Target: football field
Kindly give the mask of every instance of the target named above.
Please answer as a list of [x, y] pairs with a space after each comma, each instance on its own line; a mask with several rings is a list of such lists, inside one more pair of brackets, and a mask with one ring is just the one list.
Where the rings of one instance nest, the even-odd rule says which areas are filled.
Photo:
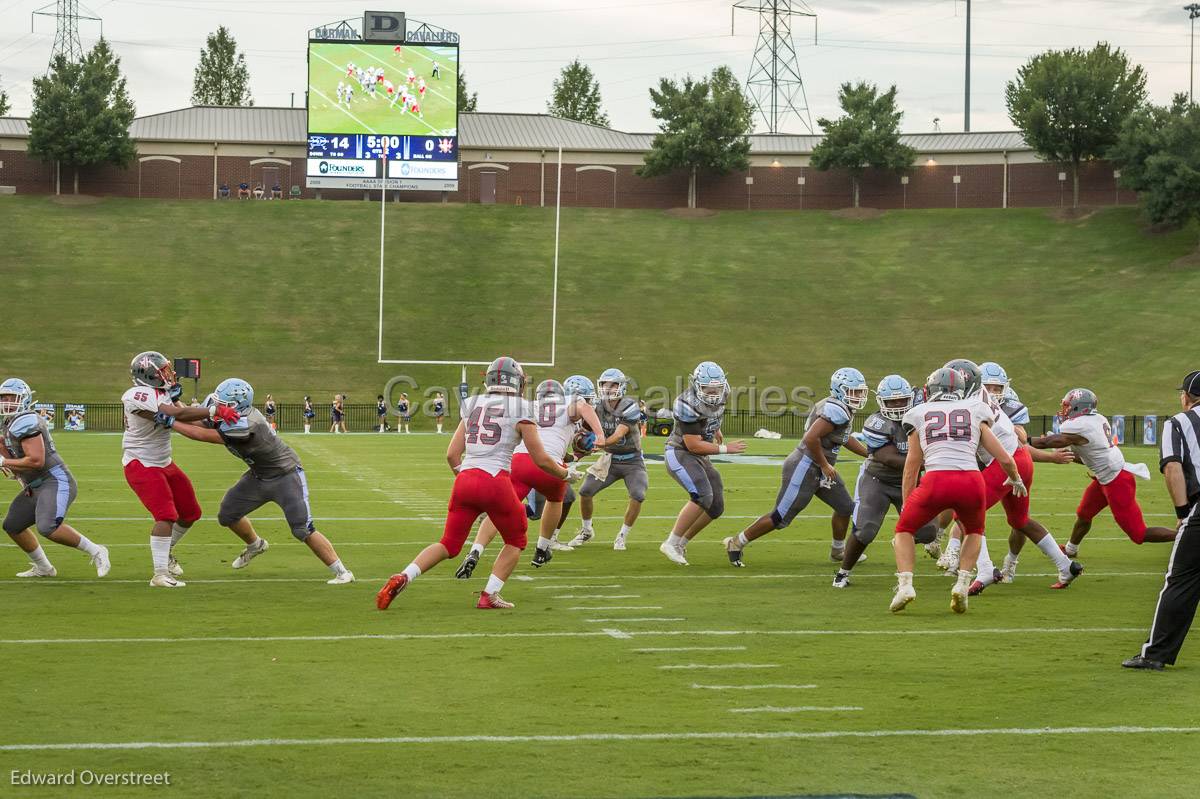
[[[457, 105], [457, 47], [425, 47], [404, 45], [398, 54], [391, 45], [335, 43], [312, 43], [309, 52], [309, 131], [327, 134], [456, 135]], [[427, 87], [419, 117], [405, 111], [400, 103], [392, 106], [382, 85], [377, 85], [375, 94], [365, 92], [358, 83], [346, 75], [349, 61], [359, 68], [383, 68], [385, 79], [394, 84], [397, 94], [406, 86], [413, 95], [417, 94], [416, 80], [411, 86], [407, 81], [408, 70], [412, 68], [417, 80], [424, 78]], [[338, 82], [352, 84], [355, 94], [348, 105], [337, 102]], [[434, 78], [432, 72], [434, 62], [440, 64], [440, 78]]]
[[[610, 549], [626, 499], [618, 486], [597, 498], [597, 540], [535, 571], [524, 561], [504, 591], [515, 611], [475, 611], [493, 550], [470, 582], [455, 581], [449, 563], [416, 581], [384, 614], [372, 602], [383, 580], [439, 535], [451, 477], [442, 455], [448, 438], [431, 435], [285, 435], [305, 462], [318, 524], [360, 580], [351, 586], [326, 586], [327, 571], [288, 532], [274, 506], [252, 517], [272, 548], [241, 572], [229, 568], [241, 544], [214, 521], [220, 497], [242, 471], [226, 451], [176, 438], [176, 460], [191, 474], [206, 514], [177, 549], [189, 586], [177, 591], [149, 589], [148, 521], [121, 476], [119, 435], [58, 433], [56, 439], [81, 488], [68, 521], [112, 551], [113, 573], [99, 582], [82, 554], [48, 544], [59, 577], [31, 582], [12, 577], [26, 562], [10, 543], [0, 556], [0, 651], [6, 671], [0, 692], [0, 761], [4, 772], [169, 772], [172, 796], [262, 796], [287, 783], [293, 796], [704, 797], [907, 793], [919, 796], [1189, 796], [1200, 749], [1200, 648], [1186, 645], [1181, 665], [1166, 673], [1129, 672], [1118, 666], [1142, 642], [1169, 552], [1167, 545], [1132, 546], [1104, 513], [1080, 551], [1088, 571], [1067, 591], [1049, 591], [1053, 571], [1036, 548], [1026, 547], [1015, 584], [991, 586], [962, 617], [949, 612], [950, 582], [919, 552], [916, 602], [900, 616], [886, 610], [894, 582], [890, 548], [882, 534], [846, 590], [832, 590], [827, 511], [815, 502], [792, 527], [746, 549], [747, 569], [730, 569], [720, 543], [774, 503], [779, 459], [795, 442], [751, 442], [751, 454], [770, 458], [724, 459], [729, 513], [691, 546], [688, 569], [670, 564], [656, 551], [684, 497], [658, 461], [650, 464], [650, 493], [627, 553]], [[1064, 542], [1085, 475], [1081, 468], [1039, 466], [1033, 512]], [[146, 795], [148, 788], [12, 788], [3, 795]], [[1151, 524], [1173, 519], [1159, 476], [1138, 488]], [[1004, 553], [1002, 517], [992, 513], [994, 557]], [[1156, 461], [1152, 451], [1127, 448], [1130, 461]], [[852, 481], [859, 464], [850, 459], [840, 469]], [[662, 439], [650, 439], [647, 452], [661, 454]], [[564, 531], [577, 530], [577, 509]]]

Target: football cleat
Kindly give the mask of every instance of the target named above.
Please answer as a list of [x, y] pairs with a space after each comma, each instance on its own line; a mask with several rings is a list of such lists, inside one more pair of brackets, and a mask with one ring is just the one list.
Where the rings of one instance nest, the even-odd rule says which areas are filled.
[[613, 545], [613, 549], [616, 551], [626, 551], [627, 547], [626, 544], [626, 534], [619, 533], [615, 539]]
[[977, 579], [971, 583], [968, 589], [968, 596], [976, 596], [980, 594], [985, 590], [987, 586], [993, 583], [1001, 582], [1001, 574], [1000, 570], [993, 567], [993, 580], [989, 583], [985, 583]]
[[850, 586], [850, 575], [848, 572], [839, 569], [835, 575], [835, 577], [832, 583], [832, 587], [841, 589]]
[[941, 545], [940, 541], [936, 540], [934, 541], [923, 545], [924, 550], [928, 556], [936, 561], [939, 560], [942, 553]]
[[1084, 567], [1082, 563], [1072, 559], [1068, 573], [1059, 575], [1059, 580], [1050, 587], [1053, 589], [1065, 589], [1080, 575], [1084, 572]]
[[347, 570], [326, 581], [328, 585], [336, 585], [349, 584], [355, 582], [355, 577], [353, 573]]
[[407, 585], [409, 581], [407, 575], [400, 573], [392, 575], [382, 589], [377, 593], [376, 600], [376, 605], [379, 610], [386, 610], [395, 598]]
[[722, 542], [732, 566], [741, 568], [746, 566], [742, 559], [743, 548], [739, 547], [737, 537], [727, 537]]
[[168, 567], [168, 573], [177, 577], [182, 576], [184, 572], [183, 568], [172, 552], [169, 556]]
[[1164, 662], [1146, 658], [1140, 654], [1122, 662], [1122, 667], [1130, 669], [1160, 671], [1164, 671]]
[[552, 536], [550, 547], [552, 551], [573, 551], [574, 547], [569, 544], [558, 541], [557, 532]]
[[969, 589], [964, 590], [960, 582], [956, 584], [951, 593], [951, 607], [952, 611], [958, 614], [966, 613], [968, 608], [968, 597], [970, 593]]
[[1061, 543], [1059, 546], [1060, 549], [1068, 558], [1073, 559], [1077, 557], [1077, 549], [1075, 554], [1073, 554], [1067, 550], [1067, 545]]
[[1003, 565], [1000, 571], [1000, 582], [1008, 583], [1012, 583], [1015, 579], [1017, 571], [1018, 560], [1006, 555]]
[[915, 589], [910, 585], [906, 586], [898, 586], [890, 605], [891, 612], [897, 613], [905, 609], [916, 597]]
[[831, 562], [840, 564], [843, 560], [844, 552], [844, 547], [840, 548], [831, 546], [830, 555], [830, 560]]
[[240, 555], [233, 561], [232, 568], [237, 569], [241, 569], [248, 565], [250, 561], [267, 550], [269, 545], [266, 539], [259, 537], [254, 543], [247, 545]]
[[570, 541], [568, 545], [573, 548], [577, 548], [590, 541], [594, 536], [594, 532], [591, 530], [585, 530], [581, 529], [577, 535]]
[[531, 562], [532, 567], [538, 568], [549, 563], [553, 556], [551, 551], [549, 548], [543, 549], [536, 547]]
[[97, 552], [89, 558], [91, 563], [96, 569], [98, 578], [103, 578], [110, 572], [111, 566], [107, 547], [99, 546]]
[[514, 603], [508, 602], [501, 597], [499, 593], [491, 594], [485, 592], [481, 592], [479, 600], [476, 606], [477, 609], [510, 609], [515, 607]]
[[946, 549], [938, 559], [936, 564], [938, 568], [943, 570], [948, 575], [953, 576], [957, 575], [959, 560], [959, 552]]
[[47, 568], [41, 567], [31, 562], [30, 569], [16, 574], [18, 578], [31, 578], [54, 577], [57, 575], [56, 569], [52, 565]]
[[186, 583], [167, 573], [155, 574], [149, 583], [150, 587], [175, 588], [181, 588], [186, 586]]
[[455, 572], [455, 578], [462, 580], [469, 579], [478, 563], [480, 555], [476, 551], [472, 550], [468, 554]]
[[686, 559], [683, 548], [674, 546], [664, 541], [659, 548], [660, 552], [666, 556], [670, 560], [674, 563], [685, 566], [690, 565]]

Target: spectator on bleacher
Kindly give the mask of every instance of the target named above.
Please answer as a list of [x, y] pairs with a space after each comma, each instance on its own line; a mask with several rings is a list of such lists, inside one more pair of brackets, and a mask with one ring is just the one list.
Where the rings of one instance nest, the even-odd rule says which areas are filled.
[[249, 184], [244, 181], [238, 184], [238, 199], [249, 199], [251, 195]]
[[259, 200], [263, 199], [265, 191], [263, 185], [260, 183], [256, 183], [253, 191], [254, 195], [254, 198]]
[[219, 188], [219, 199], [228, 199], [230, 196], [230, 189], [227, 183], [222, 182]]
[[282, 199], [283, 194], [281, 185], [277, 183], [272, 186], [271, 195], [271, 199]]

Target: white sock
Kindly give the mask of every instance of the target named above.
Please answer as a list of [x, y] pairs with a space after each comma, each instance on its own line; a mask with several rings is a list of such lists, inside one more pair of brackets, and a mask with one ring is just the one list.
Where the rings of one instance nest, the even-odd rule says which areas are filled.
[[840, 540], [832, 539], [831, 542], [832, 548], [836, 550], [843, 550], [845, 546], [845, 542], [844, 539], [839, 541]]
[[498, 578], [495, 574], [491, 574], [488, 579], [484, 592], [490, 595], [495, 595], [503, 588], [504, 580]]
[[1077, 555], [1079, 547], [1075, 544], [1069, 541], [1065, 546], [1065, 552], [1068, 557], [1072, 557]]
[[438, 425], [437, 427], [437, 431], [440, 435], [443, 432], [442, 427], [442, 425]]
[[180, 526], [178, 523], [174, 523], [172, 527], [171, 536], [171, 544], [172, 548], [177, 545], [182, 538], [188, 531], [190, 528]]
[[947, 543], [946, 550], [950, 554], [958, 553], [961, 548], [962, 541], [959, 539], [951, 537]]
[[80, 541], [76, 548], [91, 556], [96, 554], [99, 550], [99, 546], [92, 542], [85, 535], [79, 534]]
[[1037, 546], [1046, 556], [1052, 560], [1055, 566], [1061, 574], [1067, 574], [1070, 570], [1070, 558], [1065, 554], [1062, 551], [1052, 535], [1048, 534], [1038, 542]]
[[155, 574], [165, 574], [167, 571], [171, 546], [171, 540], [169, 537], [157, 536], [151, 536], [150, 544], [152, 555], [152, 561]]
[[310, 425], [306, 424], [304, 426], [304, 433], [309, 435], [310, 431]]
[[970, 585], [971, 579], [971, 572], [959, 569], [956, 584], [956, 588], [965, 589]]
[[747, 538], [744, 531], [738, 534], [737, 539], [738, 544], [743, 548], [747, 546], [750, 542]]
[[43, 569], [48, 569], [53, 568], [42, 547], [39, 544], [34, 551], [26, 554], [34, 564]]
[[414, 562], [405, 567], [402, 573], [405, 574], [410, 582], [415, 580], [422, 572], [419, 566], [417, 566]]
[[912, 587], [913, 572], [898, 572], [896, 575], [898, 579], [898, 587]]
[[[986, 585], [992, 582], [993, 571], [995, 567], [989, 553], [986, 538], [985, 536], [980, 536], [980, 551], [977, 560], [977, 571], [979, 578]], [[983, 580], [986, 574], [988, 580]]]
[[684, 537], [672, 533], [668, 537], [666, 542], [669, 546], [678, 547], [686, 546], [686, 541]]
[[471, 545], [470, 552], [478, 556], [482, 555], [485, 548], [483, 544], [476, 542]]
[[347, 570], [339, 559], [327, 566], [335, 577], [345, 573]]
[[585, 519], [582, 519], [582, 531], [587, 532], [592, 532], [592, 521], [589, 517]]
[[619, 533], [619, 537], [624, 537], [628, 535], [632, 530], [631, 526], [623, 523]]
[[546, 551], [550, 549], [551, 539], [539, 537], [536, 542], [536, 548], [541, 551]]
[[1006, 562], [1017, 562], [1019, 559], [1019, 554], [1014, 552], [1010, 549], [1008, 553], [1005, 558]]

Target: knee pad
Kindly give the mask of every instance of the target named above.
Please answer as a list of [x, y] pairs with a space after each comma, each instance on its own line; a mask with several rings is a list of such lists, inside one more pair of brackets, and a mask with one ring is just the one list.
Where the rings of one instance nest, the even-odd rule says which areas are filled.
[[770, 517], [772, 521], [774, 529], [777, 530], [785, 529], [790, 523], [776, 510], [771, 513]]
[[[240, 520], [244, 516], [239, 516], [223, 512], [219, 512], [218, 517], [218, 522], [220, 526], [229, 527]], [[175, 520], [170, 520], [173, 524]]]
[[47, 537], [57, 530], [62, 524], [64, 520], [64, 517], [57, 517], [50, 526], [46, 526], [39, 524], [37, 526], [37, 530], [40, 535]]
[[303, 542], [315, 532], [316, 532], [315, 523], [309, 522], [306, 526], [292, 529], [292, 534], [298, 541]]
[[715, 520], [722, 516], [725, 510], [725, 502], [723, 496], [713, 497], [706, 512], [710, 517], [710, 518]]
[[645, 489], [638, 487], [638, 488], [629, 490], [629, 498], [640, 503], [644, 502], [646, 496]]

